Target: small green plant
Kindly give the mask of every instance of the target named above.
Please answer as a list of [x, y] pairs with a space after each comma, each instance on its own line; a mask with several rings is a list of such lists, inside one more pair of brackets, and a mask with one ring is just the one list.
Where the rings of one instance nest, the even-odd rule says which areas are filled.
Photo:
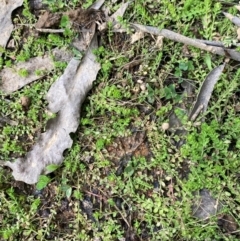
[[18, 73], [20, 77], [27, 77], [29, 75], [28, 70], [23, 68], [24, 69], [19, 69]]
[[85, 9], [89, 8], [94, 2], [94, 0], [88, 0], [84, 2], [83, 7]]
[[44, 75], [44, 71], [42, 70], [36, 70], [35, 73], [35, 75], [40, 76]]
[[30, 9], [30, 6], [28, 1], [26, 0], [24, 0], [23, 4], [24, 8], [22, 12], [22, 13], [25, 18], [27, 23], [30, 24], [28, 23], [32, 24], [35, 23], [36, 19], [34, 15], [32, 13]]
[[179, 77], [183, 77], [184, 73], [188, 71], [193, 71], [194, 69], [193, 62], [191, 61], [182, 61], [178, 63], [180, 64], [179, 65], [176, 69], [175, 72], [175, 76]]
[[228, 48], [233, 47], [231, 46], [236, 46], [237, 42], [238, 42], [237, 39], [234, 39], [228, 36], [229, 37], [225, 37], [223, 41], [225, 47]]
[[162, 92], [161, 97], [167, 99], [165, 100], [170, 100], [170, 99], [175, 101], [176, 102], [180, 101], [182, 98], [182, 96], [178, 94], [177, 93], [175, 87], [175, 85], [173, 84], [170, 85], [165, 87], [164, 88]]
[[43, 3], [48, 5], [49, 9], [53, 12], [56, 12], [62, 9], [67, 6], [66, 1], [49, 0], [44, 0]]
[[36, 185], [37, 190], [41, 190], [47, 186], [51, 180], [48, 176], [44, 175], [40, 175], [39, 179]]

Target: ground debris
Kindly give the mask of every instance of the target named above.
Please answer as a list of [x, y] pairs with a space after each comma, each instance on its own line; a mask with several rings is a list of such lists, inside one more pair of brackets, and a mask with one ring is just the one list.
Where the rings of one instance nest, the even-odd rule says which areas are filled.
[[47, 11], [45, 11], [39, 18], [36, 24], [35, 23], [35, 28], [37, 29], [44, 28], [57, 27], [58, 27], [59, 24], [61, 19], [62, 15], [61, 13], [51, 13]]
[[[38, 79], [41, 78], [54, 68], [54, 65], [52, 59], [49, 55], [47, 55], [43, 57], [35, 57], [26, 62], [21, 62], [15, 65], [14, 68], [7, 67], [3, 69], [0, 73], [1, 82], [0, 87], [0, 89], [9, 94]], [[37, 71], [39, 71], [39, 74], [37, 74]]]
[[6, 162], [5, 165], [10, 167], [13, 171], [13, 175], [16, 180], [20, 180], [30, 184], [36, 183], [40, 175], [45, 172], [46, 173], [45, 167], [50, 164], [60, 164], [63, 159], [63, 151], [71, 147], [73, 141], [72, 140], [69, 134], [76, 131], [80, 115], [79, 112], [81, 105], [87, 93], [92, 88], [92, 83], [95, 79], [100, 67], [91, 51], [97, 47], [97, 40], [94, 38], [90, 47], [80, 65], [80, 60], [71, 60], [63, 75], [52, 85], [47, 95], [47, 99], [49, 103], [49, 108], [51, 112], [58, 113], [57, 117], [49, 121], [46, 132], [42, 134], [39, 140], [25, 158], [20, 158], [13, 162]]
[[214, 199], [210, 193], [209, 190], [205, 189], [203, 189], [198, 192], [200, 193], [195, 193], [195, 199], [192, 207], [193, 215], [193, 216], [202, 220], [208, 219], [212, 216], [217, 214], [222, 208], [222, 204], [219, 201], [219, 200]]
[[17, 63], [14, 67], [5, 67], [0, 73], [0, 77], [1, 81], [0, 86], [0, 90], [8, 94], [9, 94], [20, 89], [26, 85], [41, 78], [46, 75], [52, 70], [54, 69], [54, 63], [51, 56], [52, 54], [56, 61], [66, 61], [68, 62], [73, 55], [64, 49], [57, 49], [59, 48], [53, 50], [51, 54], [47, 53], [43, 56], [34, 57], [25, 62], [21, 62]]
[[[223, 90], [234, 77], [233, 73], [238, 65], [222, 64], [224, 57], [240, 60], [238, 51], [234, 48], [240, 46], [235, 40], [229, 49], [221, 41], [223, 32], [217, 23], [219, 33], [215, 33], [214, 25], [209, 28], [200, 22], [189, 29], [185, 21], [196, 20], [190, 17], [182, 22], [179, 15], [179, 23], [172, 25], [174, 12], [169, 11], [171, 5], [161, 2], [160, 8], [155, 7], [158, 1], [147, 2], [136, 11], [138, 3], [111, 0], [100, 10], [104, 0], [99, 0], [87, 9], [83, 9], [84, 0], [76, 4], [83, 5], [73, 10], [69, 10], [75, 3], [67, 1], [63, 2], [66, 12], [52, 13], [46, 10], [35, 25], [17, 22], [16, 33], [8, 44], [8, 48], [2, 55], [2, 73], [15, 61], [19, 50], [19, 44], [27, 44], [32, 35], [26, 29], [36, 28], [38, 40], [50, 40], [42, 50], [58, 45], [58, 40], [72, 50], [77, 58], [70, 54], [62, 55], [59, 49], [54, 57], [69, 64], [63, 74], [51, 87], [46, 97], [49, 104], [48, 108], [54, 117], [47, 123], [46, 132], [37, 131], [39, 138], [31, 151], [23, 158], [18, 158], [20, 154], [14, 151], [15, 162], [0, 161], [0, 164], [12, 168], [14, 178], [21, 181], [12, 181], [9, 175], [3, 176], [1, 200], [0, 222], [10, 223], [7, 230], [1, 229], [1, 237], [32, 240], [109, 240], [129, 241], [152, 240], [184, 240], [193, 236], [202, 240], [237, 237], [239, 229], [237, 202], [237, 184], [232, 182], [232, 174], [239, 166], [236, 159], [239, 155], [229, 149], [240, 149], [237, 137], [229, 135], [230, 131], [215, 134], [216, 140], [210, 138], [211, 131], [207, 131], [206, 140], [201, 140], [203, 127], [209, 124], [214, 106], [206, 113], [210, 98], [216, 100], [221, 91], [228, 92], [223, 98], [226, 113], [230, 115], [239, 111], [239, 95], [238, 90], [231, 96], [232, 92]], [[3, 122], [3, 135], [9, 131], [10, 138], [27, 145], [27, 136], [20, 136], [17, 129], [22, 130], [22, 124], [32, 123], [31, 115], [35, 101], [33, 95], [28, 99], [29, 88], [11, 94], [5, 91], [7, 100], [11, 103], [16, 103], [22, 115], [17, 122], [12, 121], [16, 115], [11, 110], [3, 110], [4, 115], [0, 115], [0, 126]], [[37, 192], [32, 184], [37, 182], [39, 175], [48, 174], [49, 164], [60, 165], [65, 158], [65, 163], [48, 177], [49, 181], [46, 187]], [[17, 71], [18, 64], [11, 68], [15, 75], [15, 85], [18, 85], [19, 73], [24, 74], [25, 82], [33, 71], [26, 68], [28, 61]], [[129, 24], [128, 20], [122, 17], [128, 6], [132, 7], [127, 16], [138, 21], [157, 23], [162, 30], [157, 28], [138, 24]], [[217, 41], [189, 38], [178, 33], [182, 32], [201, 38], [218, 36]], [[99, 79], [94, 84], [98, 86], [93, 89], [83, 108], [81, 106], [99, 71]], [[201, 15], [203, 21], [211, 21], [215, 15], [210, 11]], [[218, 197], [212, 195], [217, 190], [232, 185], [228, 193], [221, 192]], [[66, 29], [60, 29], [62, 21], [66, 16], [70, 21]], [[41, 102], [41, 111], [35, 115], [41, 118], [47, 111]], [[217, 87], [216, 96], [211, 96], [214, 88], [220, 76], [222, 81]], [[186, 8], [183, 0], [176, 11], [177, 15]], [[33, 23], [40, 12], [38, 7], [34, 7]], [[196, 121], [199, 115], [204, 110], [207, 118]], [[229, 129], [238, 129], [238, 123], [230, 122]], [[82, 125], [76, 136], [80, 115], [83, 117]], [[229, 105], [228, 98], [233, 98], [235, 110]], [[210, 72], [201, 85], [201, 77], [207, 74], [206, 67]], [[97, 36], [103, 44], [100, 49], [96, 43]], [[163, 22], [158, 21], [158, 11], [160, 16], [165, 14]], [[161, 28], [167, 25], [175, 31]], [[148, 16], [135, 17], [142, 12]], [[10, 145], [4, 140], [7, 152]], [[110, 17], [110, 11], [119, 9]], [[173, 40], [184, 44], [174, 43], [165, 39]], [[161, 5], [167, 6], [162, 13]], [[52, 71], [49, 76], [55, 75], [57, 71]], [[97, 53], [98, 64], [93, 53]], [[12, 207], [20, 212], [16, 215]], [[22, 36], [19, 42], [15, 37]], [[196, 87], [199, 91], [196, 99]], [[202, 147], [202, 154], [197, 152]], [[197, 155], [191, 154], [194, 149]], [[230, 209], [231, 215], [225, 212]], [[72, 34], [76, 35], [72, 42]], [[228, 74], [221, 75], [224, 70]], [[226, 155], [221, 155], [222, 149]], [[9, 105], [2, 105], [7, 109]], [[195, 1], [189, 11], [194, 7]]]
[[232, 215], [228, 214], [224, 214], [220, 216], [218, 220], [218, 225], [223, 231], [224, 232], [228, 233], [229, 234], [233, 233], [234, 235], [234, 233], [239, 227], [239, 226], [236, 221], [234, 217]]
[[166, 29], [159, 30], [158, 28], [150, 26], [146, 26], [138, 24], [133, 23], [130, 25], [136, 29], [136, 30], [148, 33], [150, 34], [162, 36], [168, 39], [188, 45], [204, 50], [211, 53], [227, 57], [233, 59], [237, 61], [240, 61], [240, 53], [236, 50], [228, 48], [208, 45], [197, 39], [193, 39]]
[[206, 78], [201, 87], [199, 94], [198, 94], [196, 102], [189, 115], [189, 119], [192, 121], [194, 121], [202, 110], [204, 113], [207, 109], [208, 103], [210, 99], [211, 95], [215, 85], [219, 79], [225, 67], [225, 63], [221, 65], [212, 70]]
[[52, 13], [48, 11], [46, 11], [39, 17], [38, 21], [35, 25], [35, 28], [39, 30], [46, 28], [48, 29], [51, 28], [57, 28], [59, 27], [62, 16], [66, 16], [70, 18], [69, 19], [73, 28], [78, 31], [81, 29], [88, 29], [91, 25], [92, 27], [92, 23], [98, 22], [102, 22], [104, 18], [103, 12], [100, 10], [95, 9], [91, 8], [87, 9], [76, 8], [78, 9], [71, 10], [65, 13]]
[[146, 134], [143, 130], [143, 132], [136, 132], [131, 135], [132, 136], [124, 137], [119, 137], [115, 139], [111, 145], [107, 146], [108, 155], [112, 161], [117, 162], [122, 158], [126, 156], [144, 157], [148, 157], [152, 154], [148, 146], [146, 139]]
[[1, 0], [0, 2], [1, 6], [0, 11], [0, 46], [4, 47], [5, 48], [12, 32], [13, 28], [12, 19], [11, 21], [12, 11], [23, 4], [23, 0]]

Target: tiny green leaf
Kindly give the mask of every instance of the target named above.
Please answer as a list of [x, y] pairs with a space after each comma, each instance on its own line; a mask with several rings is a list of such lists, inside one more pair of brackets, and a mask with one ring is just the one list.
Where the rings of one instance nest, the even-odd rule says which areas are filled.
[[40, 175], [38, 182], [36, 185], [37, 190], [41, 190], [47, 186], [51, 179], [48, 177], [44, 175]]
[[128, 165], [125, 169], [125, 173], [128, 174], [126, 175], [130, 177], [131, 176], [134, 174], [134, 169], [132, 165]]
[[70, 198], [70, 197], [72, 194], [72, 187], [68, 186], [68, 187], [65, 193], [66, 193], [66, 197], [69, 198]]
[[51, 164], [47, 166], [46, 169], [48, 172], [52, 172], [56, 170], [56, 169], [60, 166], [55, 164]]

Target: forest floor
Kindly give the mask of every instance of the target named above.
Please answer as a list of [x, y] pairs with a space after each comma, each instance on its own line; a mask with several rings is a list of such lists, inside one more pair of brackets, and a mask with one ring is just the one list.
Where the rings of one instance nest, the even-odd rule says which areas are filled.
[[[94, 2], [90, 0], [69, 1], [45, 0], [43, 5], [40, 1], [24, 1], [22, 6], [13, 11], [12, 18], [15, 27], [6, 47], [1, 49], [0, 62], [0, 72], [14, 69], [19, 77], [26, 80], [30, 77], [27, 67], [15, 68], [20, 63], [22, 67], [33, 58], [45, 56], [58, 48], [68, 52], [77, 59], [84, 58], [85, 52], [77, 50], [73, 40], [84, 35], [84, 31], [88, 31], [90, 24], [96, 23], [98, 47], [93, 51], [100, 65], [100, 69], [95, 80], [82, 105], [78, 128], [76, 132], [70, 134], [73, 141], [72, 146], [63, 152], [64, 159], [61, 165], [50, 165], [50, 174], [42, 174], [36, 184], [31, 185], [24, 182], [15, 180], [9, 167], [0, 167], [0, 240], [50, 240], [117, 241], [166, 240], [176, 241], [199, 240], [240, 240], [240, 234], [240, 128], [239, 63], [228, 55], [222, 56], [181, 42], [134, 29], [132, 23], [156, 27], [160, 30], [166, 29], [193, 39], [211, 40], [223, 43], [225, 53], [230, 49], [238, 49], [237, 27], [222, 13], [225, 11], [237, 17], [238, 9], [228, 1], [201, 0], [173, 1], [163, 0], [132, 0], [127, 6], [122, 17], [117, 18], [121, 30], [116, 30], [110, 16], [122, 7], [122, 1], [112, 0], [105, 0], [100, 11], [85, 10]], [[52, 64], [48, 70], [37, 69], [35, 80], [19, 89], [6, 94], [0, 87], [0, 159], [5, 162], [24, 157], [37, 144], [40, 134], [48, 130], [45, 123], [59, 114], [50, 115], [48, 108], [47, 93], [50, 87], [65, 71], [69, 61], [67, 57]], [[212, 93], [204, 92], [203, 83], [212, 76], [213, 71], [222, 68]], [[194, 113], [194, 119], [189, 117], [200, 94], [207, 103], [207, 108]], [[44, 11], [55, 15], [60, 13], [59, 22], [38, 22]], [[48, 29], [64, 29], [64, 32], [40, 32], [35, 29], [43, 26]], [[80, 9], [77, 15], [63, 14], [71, 9]], [[68, 24], [74, 19], [78, 22], [77, 26]], [[106, 21], [105, 30], [98, 29]], [[50, 155], [58, 155], [57, 150]]]

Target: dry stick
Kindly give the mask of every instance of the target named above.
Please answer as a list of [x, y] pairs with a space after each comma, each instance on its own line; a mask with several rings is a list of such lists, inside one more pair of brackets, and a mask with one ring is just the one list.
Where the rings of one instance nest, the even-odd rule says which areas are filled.
[[60, 29], [49, 29], [45, 28], [47, 29], [41, 28], [36, 28], [37, 31], [47, 33], [62, 33], [66, 30]]
[[[114, 205], [114, 206], [120, 214], [127, 225], [129, 228], [130, 226], [130, 225], [127, 219], [126, 219], [121, 211], [117, 206], [118, 205]], [[99, 188], [97, 188], [102, 194], [104, 197], [105, 199], [106, 197], [106, 196], [103, 191]]]
[[12, 120], [7, 117], [0, 116], [0, 126], [1, 124], [1, 123], [5, 123], [16, 126], [17, 124], [18, 126], [18, 122]]
[[[224, 48], [226, 48], [226, 46], [224, 45], [225, 44], [219, 41], [214, 41], [199, 39], [195, 39], [198, 41], [207, 45], [216, 46]], [[240, 45], [239, 43], [235, 44], [232, 44], [233, 47], [239, 47]]]
[[240, 61], [240, 53], [232, 49], [227, 49], [222, 47], [212, 46], [206, 44], [201, 41], [187, 37], [169, 30], [165, 29], [160, 30], [156, 27], [146, 26], [138, 24], [130, 24], [135, 28], [136, 28], [141, 31], [146, 32], [150, 34], [162, 36], [168, 39], [185, 44], [193, 46], [198, 48], [218, 55], [225, 56], [229, 57], [237, 61]]
[[208, 45], [220, 47], [225, 47], [223, 43], [219, 41], [212, 41], [200, 39], [196, 39], [197, 41], [205, 44]]
[[[36, 28], [37, 31], [47, 33], [62, 33], [66, 30], [62, 29], [55, 29], [41, 28]], [[82, 30], [79, 31], [81, 32], [86, 32], [95, 33], [92, 31], [90, 31], [86, 29]]]

